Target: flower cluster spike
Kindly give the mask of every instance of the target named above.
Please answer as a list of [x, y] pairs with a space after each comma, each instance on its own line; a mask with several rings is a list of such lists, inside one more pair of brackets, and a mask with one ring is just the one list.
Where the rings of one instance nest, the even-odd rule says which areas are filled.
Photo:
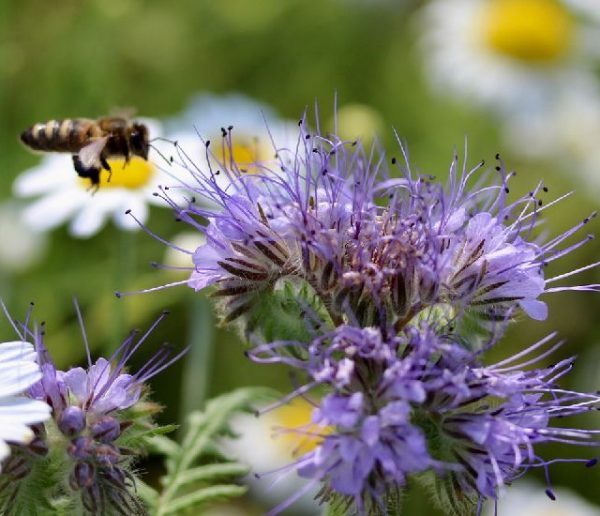
[[[72, 505], [84, 514], [145, 514], [145, 509], [135, 490], [134, 463], [145, 451], [145, 440], [136, 436], [142, 429], [145, 434], [153, 429], [152, 416], [161, 409], [146, 399], [146, 382], [179, 358], [181, 354], [171, 358], [171, 349], [167, 346], [161, 347], [140, 370], [132, 374], [126, 371], [126, 364], [164, 317], [165, 313], [143, 334], [133, 330], [110, 358], [100, 358], [92, 363], [85, 333], [82, 327], [88, 360], [87, 368], [74, 367], [66, 371], [59, 370], [54, 363], [44, 343], [44, 325], [29, 328], [28, 324], [11, 320], [20, 337], [32, 341], [41, 372], [37, 381], [30, 386], [27, 394], [31, 403], [47, 404], [51, 412], [51, 422], [33, 427], [34, 437], [28, 445], [17, 448], [15, 454], [9, 458], [0, 478], [0, 509], [6, 504], [13, 505], [17, 492], [27, 489], [23, 483], [30, 477], [46, 476], [50, 479], [64, 469], [64, 478], [57, 478], [58, 485], [48, 486], [52, 493], [69, 499]], [[39, 460], [50, 455], [52, 460]], [[36, 493], [44, 497], [48, 493]]]
[[[552, 335], [502, 362], [485, 366], [482, 353], [495, 345], [518, 312], [540, 321], [548, 317], [543, 295], [564, 290], [598, 291], [599, 285], [548, 286], [599, 264], [594, 264], [548, 278], [544, 267], [588, 242], [592, 236], [576, 236], [595, 214], [552, 239], [539, 236], [545, 210], [567, 197], [544, 201], [548, 190], [541, 181], [527, 194], [513, 198], [509, 186], [512, 176], [498, 154], [491, 170], [482, 162], [470, 169], [454, 154], [445, 183], [412, 170], [403, 146], [404, 164], [334, 135], [311, 132], [303, 118], [295, 148], [272, 147], [279, 168], [256, 164], [257, 173], [248, 174], [229, 162], [202, 171], [179, 146], [172, 166], [188, 169], [190, 179], [179, 186], [193, 192], [188, 206], [180, 209], [164, 189], [159, 194], [176, 209], [177, 217], [203, 234], [207, 242], [190, 252], [193, 268], [187, 284], [198, 291], [209, 287], [221, 305], [223, 321], [241, 321], [254, 344], [247, 356], [259, 363], [285, 363], [306, 377], [282, 402], [316, 391], [322, 395], [314, 410], [312, 426], [288, 430], [320, 439], [320, 444], [288, 467], [320, 487], [319, 496], [325, 503], [352, 505], [359, 514], [387, 514], [392, 494], [406, 486], [407, 478], [433, 476], [439, 498], [448, 513], [463, 514], [465, 503], [480, 512], [484, 499], [497, 499], [501, 489], [533, 467], [547, 468], [561, 459], [544, 459], [537, 450], [540, 443], [555, 442], [583, 446], [597, 446], [597, 431], [551, 426], [555, 418], [585, 413], [599, 406], [599, 396], [561, 389], [556, 382], [572, 368], [573, 358], [544, 367], [543, 361], [561, 345]], [[297, 306], [307, 329], [301, 338], [277, 337], [277, 332], [254, 331], [271, 324], [268, 309], [253, 314], [283, 291], [288, 295], [287, 304]], [[223, 132], [222, 146], [231, 145], [231, 131]], [[272, 511], [276, 514], [294, 502], [294, 497]], [[209, 206], [194, 203], [198, 197], [211, 199]], [[228, 177], [227, 185], [215, 178], [220, 174]]]

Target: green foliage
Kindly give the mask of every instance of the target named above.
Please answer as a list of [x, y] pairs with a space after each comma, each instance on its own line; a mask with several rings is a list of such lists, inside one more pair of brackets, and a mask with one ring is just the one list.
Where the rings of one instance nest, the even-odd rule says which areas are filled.
[[268, 342], [279, 340], [301, 341], [306, 342], [312, 339], [317, 328], [311, 328], [307, 313], [312, 312], [318, 315], [319, 321], [331, 321], [319, 298], [307, 283], [288, 279], [284, 279], [279, 281], [271, 292], [265, 295], [258, 296], [250, 312], [247, 316], [245, 330], [246, 335], [256, 335], [260, 331], [260, 338]]
[[238, 497], [245, 493], [246, 487], [235, 483], [235, 479], [239, 478], [248, 473], [248, 468], [238, 463], [230, 461], [219, 452], [217, 440], [221, 437], [231, 436], [230, 419], [236, 412], [253, 410], [253, 404], [269, 397], [269, 391], [257, 388], [245, 388], [220, 396], [209, 401], [204, 411], [193, 412], [187, 418], [185, 426], [186, 432], [181, 445], [164, 436], [152, 436], [148, 441], [152, 451], [165, 457], [166, 475], [161, 479], [162, 489], [158, 491], [140, 482], [139, 493], [150, 509], [151, 515], [162, 516], [188, 513], [213, 502]]
[[58, 495], [54, 500], [49, 494], [59, 494], [63, 482], [66, 465], [61, 453], [54, 452], [44, 458], [28, 456], [28, 451], [16, 449], [8, 464], [22, 462], [29, 472], [25, 477], [21, 479], [14, 477], [10, 474], [10, 465], [0, 477], [0, 514], [7, 516], [45, 516], [75, 514], [71, 511], [73, 502], [70, 498]]
[[467, 516], [475, 513], [476, 500], [466, 494], [460, 487], [455, 477], [455, 473], [451, 472], [443, 476], [436, 472], [428, 471], [416, 477], [418, 480], [426, 489], [434, 505], [441, 510], [443, 514], [450, 516]]

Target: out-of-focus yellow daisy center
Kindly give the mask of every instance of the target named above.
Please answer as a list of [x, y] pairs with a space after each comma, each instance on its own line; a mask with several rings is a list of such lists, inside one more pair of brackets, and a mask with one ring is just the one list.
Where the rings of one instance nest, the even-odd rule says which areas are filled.
[[[134, 190], [143, 187], [148, 184], [155, 172], [153, 165], [149, 162], [139, 157], [133, 156], [127, 164], [124, 159], [120, 158], [107, 159], [112, 171], [112, 174], [103, 169], [100, 174], [100, 189], [113, 188], [125, 188]], [[82, 178], [81, 180], [87, 189], [90, 184], [88, 178]]]
[[[317, 425], [311, 423], [311, 418], [313, 406], [303, 399], [298, 398], [272, 412], [273, 422], [278, 427], [293, 429], [295, 428], [300, 430], [300, 432], [289, 431], [277, 435], [276, 442], [285, 448], [286, 452], [292, 453], [295, 456], [302, 455], [314, 449], [322, 440], [320, 436], [330, 433], [331, 429]], [[319, 434], [313, 436], [309, 433]]]
[[543, 64], [558, 60], [568, 52], [572, 43], [574, 22], [566, 8], [556, 0], [489, 0], [489, 4], [482, 9], [482, 17], [480, 25], [484, 39], [486, 45], [498, 53], [526, 62]]
[[241, 172], [254, 173], [259, 171], [257, 165], [264, 157], [264, 150], [257, 139], [249, 139], [236, 138], [234, 135], [231, 147], [226, 146], [218, 149], [215, 153], [218, 159], [229, 166], [233, 161]]

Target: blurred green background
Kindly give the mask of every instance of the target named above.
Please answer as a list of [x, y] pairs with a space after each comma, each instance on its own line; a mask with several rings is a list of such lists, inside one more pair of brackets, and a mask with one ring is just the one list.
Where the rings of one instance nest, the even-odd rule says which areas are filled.
[[[502, 146], [495, 117], [470, 103], [433, 93], [425, 80], [412, 13], [424, 2], [337, 0], [184, 1], [118, 0], [61, 1], [1, 0], [0, 9], [0, 200], [11, 198], [11, 184], [20, 172], [40, 161], [18, 143], [18, 134], [31, 123], [53, 118], [104, 115], [116, 106], [132, 106], [143, 116], [165, 118], [178, 113], [197, 92], [241, 92], [270, 105], [284, 118], [296, 119], [317, 100], [322, 121], [331, 119], [336, 93], [339, 106], [357, 102], [374, 110], [381, 122], [380, 139], [391, 155], [398, 152], [391, 127], [407, 142], [412, 163], [418, 170], [444, 177], [455, 146], [461, 149], [467, 136], [471, 164], [501, 151], [510, 167], [519, 171], [516, 191], [525, 191], [542, 177], [555, 196], [573, 188], [569, 169], [546, 161], [523, 160]], [[243, 357], [243, 345], [233, 333], [214, 327], [204, 299], [185, 287], [117, 300], [113, 291], [156, 286], [183, 277], [150, 268], [149, 261], [162, 259], [164, 246], [143, 233], [123, 233], [110, 224], [90, 240], [73, 239], [63, 227], [50, 233], [48, 253], [41, 262], [23, 273], [0, 271], [0, 295], [15, 317], [23, 315], [30, 301], [35, 301], [35, 318], [47, 321], [47, 344], [60, 366], [70, 366], [85, 358], [72, 300], [76, 295], [85, 317], [94, 353], [113, 348], [131, 327], [147, 327], [164, 308], [172, 312], [135, 359], [133, 367], [143, 364], [158, 344], [167, 340], [179, 348], [198, 338], [215, 338], [204, 379], [184, 371], [187, 361], [182, 361], [153, 380], [154, 399], [165, 406], [161, 421], [174, 423], [185, 409], [202, 403], [201, 395], [185, 396], [185, 382], [212, 395], [246, 384], [267, 385], [286, 391], [291, 384], [286, 369], [252, 364]], [[567, 293], [549, 296], [550, 318], [543, 324], [525, 320], [513, 328], [497, 351], [498, 357], [508, 354], [555, 330], [568, 342], [561, 355], [579, 354], [579, 362], [565, 384], [582, 389], [600, 388], [600, 331], [598, 325], [599, 295]], [[600, 471], [570, 465], [552, 469], [553, 484], [568, 486], [600, 505]], [[549, 211], [549, 228], [554, 233], [568, 228], [596, 208], [589, 196], [577, 195]], [[594, 242], [550, 267], [550, 275], [596, 261], [600, 247]], [[152, 209], [148, 226], [167, 238], [182, 230], [167, 210]], [[407, 499], [406, 514], [436, 513], [417, 489]], [[8, 323], [0, 321], [0, 337], [5, 340], [14, 338]], [[578, 278], [580, 282], [599, 282], [597, 271]]]

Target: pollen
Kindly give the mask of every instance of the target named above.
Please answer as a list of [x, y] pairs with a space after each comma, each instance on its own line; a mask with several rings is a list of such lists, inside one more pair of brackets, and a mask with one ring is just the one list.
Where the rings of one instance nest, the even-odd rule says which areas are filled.
[[[125, 188], [133, 190], [139, 189], [147, 185], [153, 176], [155, 172], [154, 166], [149, 162], [139, 157], [133, 156], [127, 164], [124, 159], [120, 158], [109, 159], [108, 162], [111, 168], [111, 172], [103, 169], [100, 175], [100, 189], [111, 188]], [[82, 180], [87, 188], [89, 185], [89, 180], [83, 178]]]
[[547, 64], [560, 60], [569, 51], [573, 38], [573, 20], [568, 11], [555, 0], [491, 0], [482, 13], [480, 24], [481, 31], [485, 44], [495, 52], [531, 64]]

